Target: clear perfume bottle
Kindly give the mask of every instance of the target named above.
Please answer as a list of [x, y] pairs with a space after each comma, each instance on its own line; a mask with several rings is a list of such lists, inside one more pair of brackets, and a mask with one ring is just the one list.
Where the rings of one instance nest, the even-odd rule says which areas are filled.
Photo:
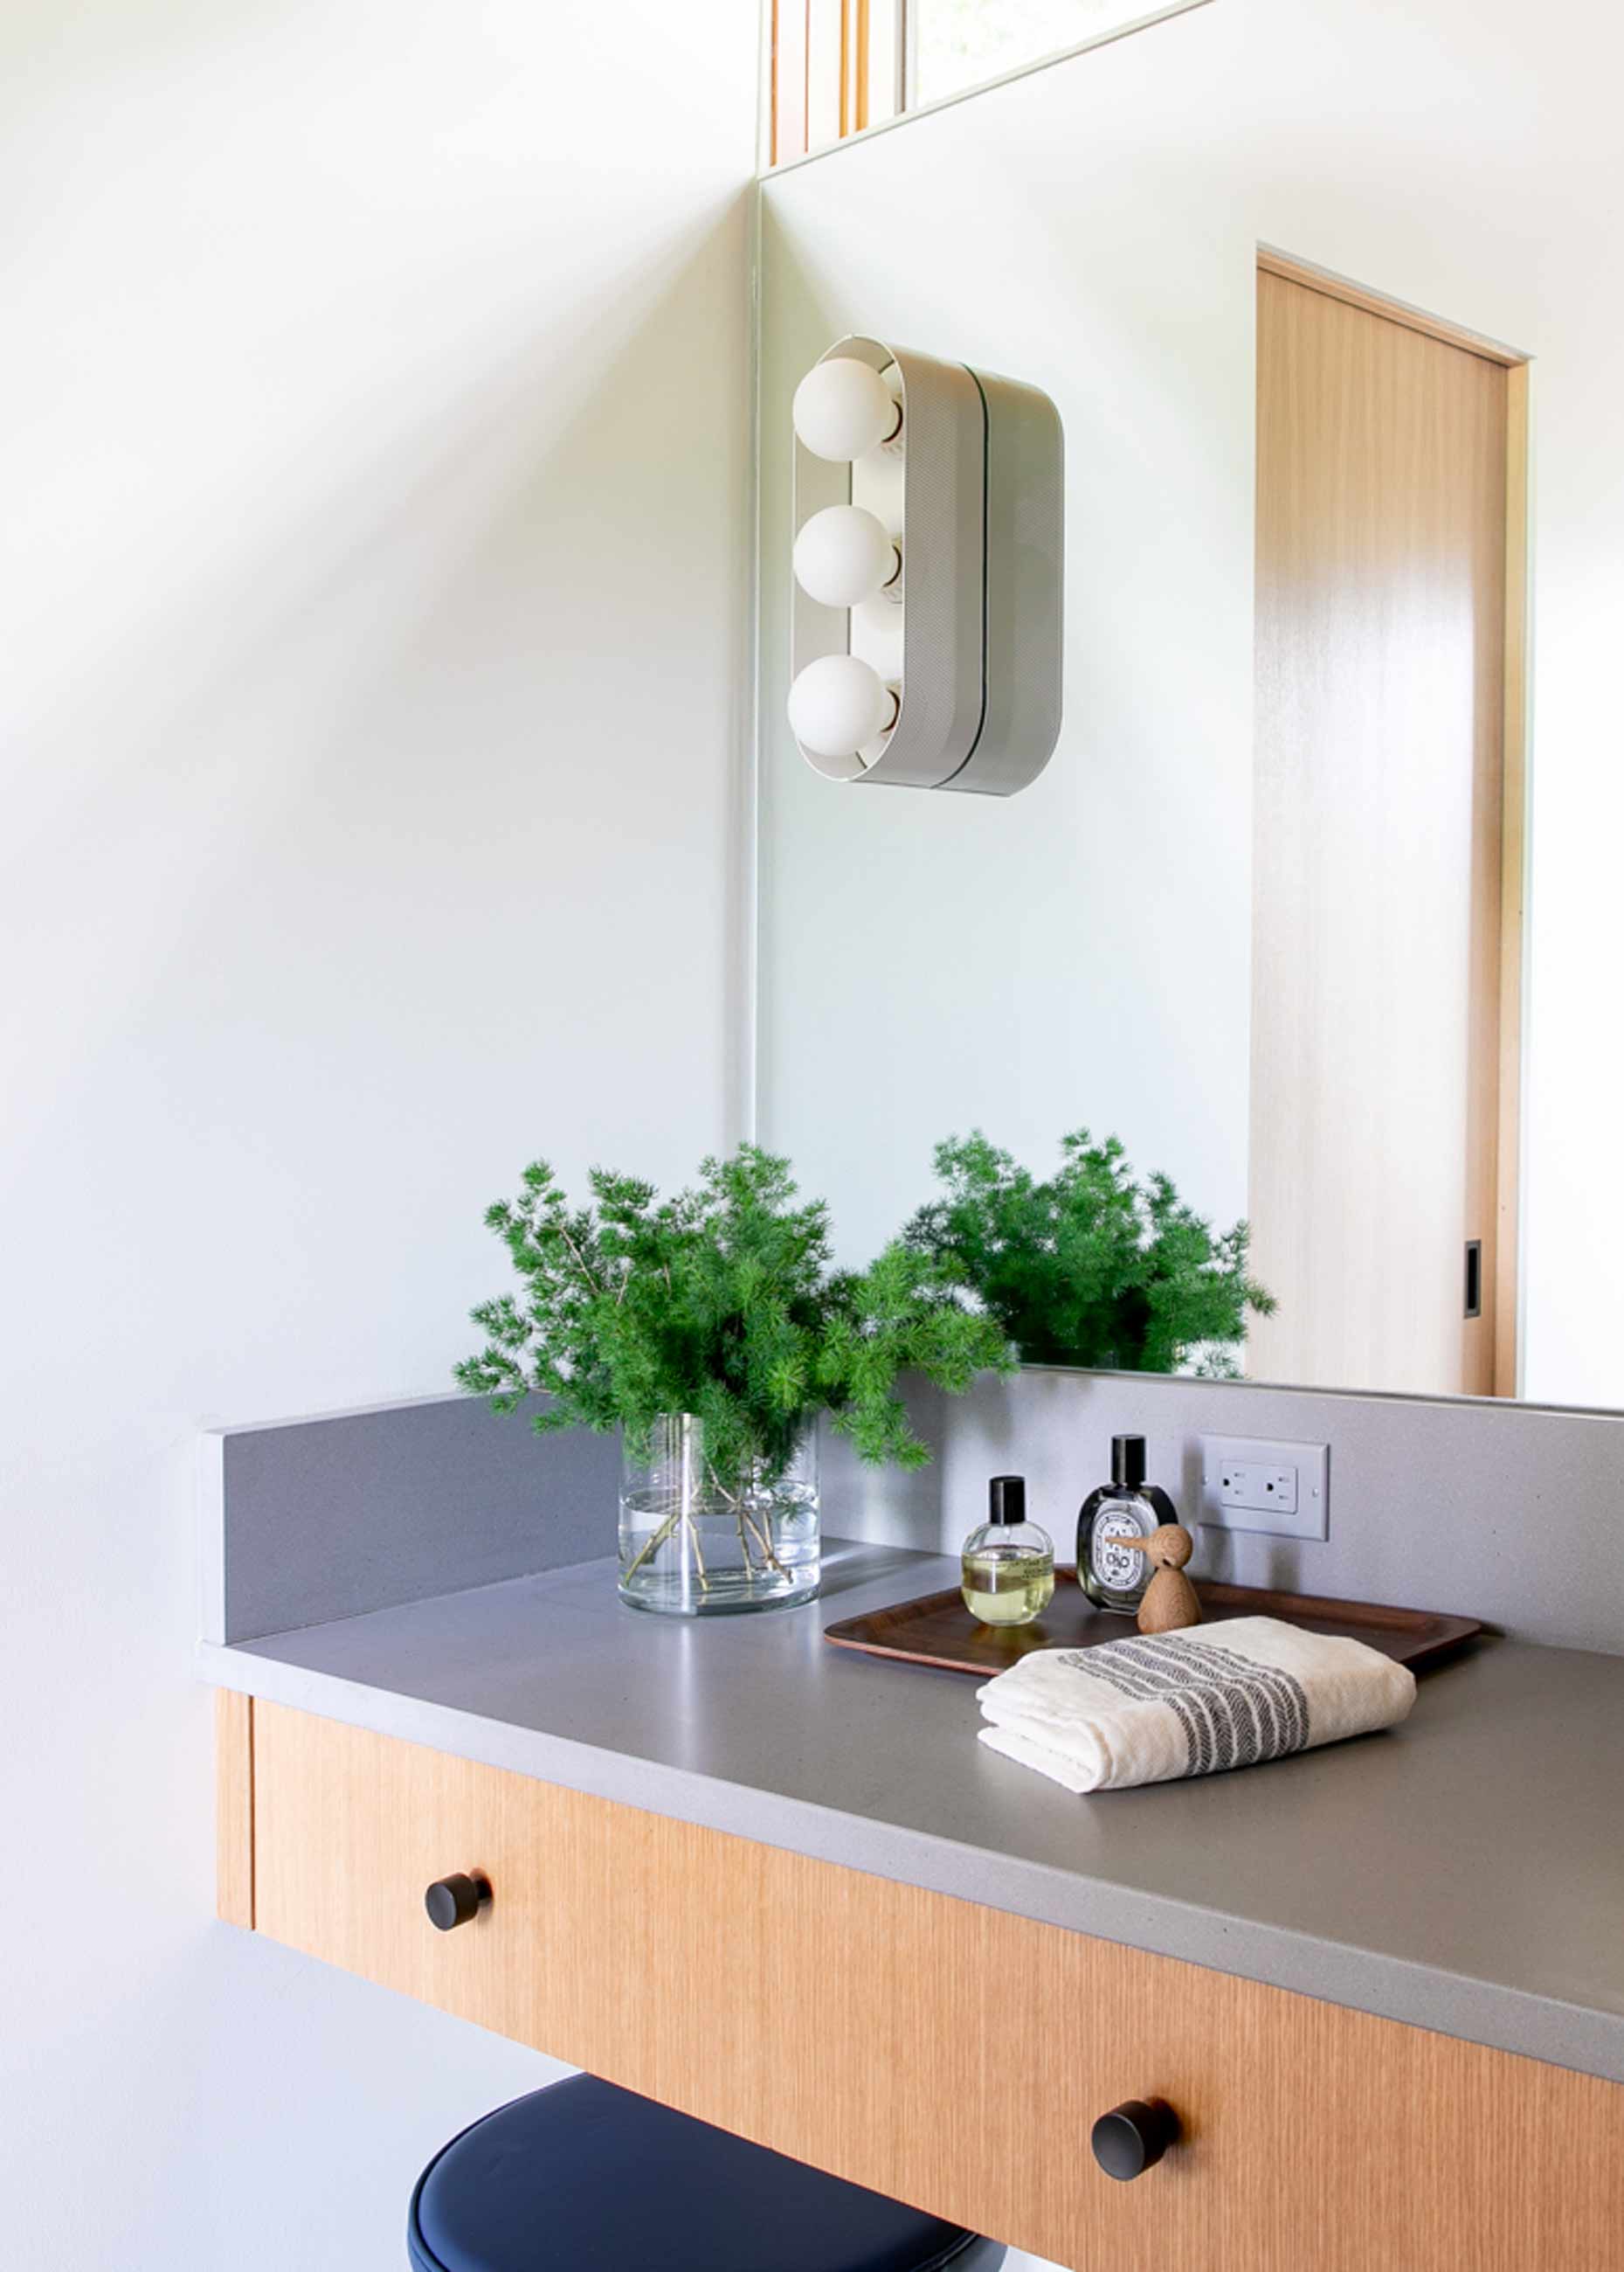
[[1145, 1482], [1145, 1439], [1138, 1435], [1120, 1435], [1113, 1438], [1113, 1481], [1091, 1492], [1079, 1512], [1076, 1543], [1077, 1579], [1096, 1607], [1134, 1615], [1154, 1573], [1147, 1557], [1113, 1543], [1113, 1540], [1148, 1538], [1160, 1525], [1178, 1522], [1177, 1510], [1165, 1491]]
[[1025, 1482], [1019, 1475], [992, 1477], [989, 1486], [989, 1520], [966, 1538], [962, 1553], [962, 1595], [973, 1617], [990, 1626], [1025, 1625], [1039, 1616], [1052, 1598], [1054, 1588], [1054, 1547], [1047, 1532], [1025, 1519]]

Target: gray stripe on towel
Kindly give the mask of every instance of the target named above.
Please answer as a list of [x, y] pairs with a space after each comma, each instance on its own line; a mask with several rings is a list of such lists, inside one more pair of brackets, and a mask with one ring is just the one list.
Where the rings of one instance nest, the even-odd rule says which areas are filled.
[[1095, 1648], [1065, 1651], [1064, 1661], [1114, 1687], [1131, 1700], [1164, 1702], [1173, 1711], [1187, 1738], [1187, 1774], [1204, 1775], [1288, 1754], [1306, 1747], [1309, 1733], [1307, 1693], [1293, 1675], [1256, 1663], [1216, 1643], [1178, 1633], [1129, 1640]]

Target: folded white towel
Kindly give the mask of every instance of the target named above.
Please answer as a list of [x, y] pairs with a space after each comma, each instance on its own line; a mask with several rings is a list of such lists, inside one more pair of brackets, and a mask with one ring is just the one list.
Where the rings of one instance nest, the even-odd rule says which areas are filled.
[[1132, 1786], [1248, 1765], [1394, 1724], [1408, 1715], [1417, 1687], [1412, 1672], [1358, 1640], [1315, 1634], [1270, 1618], [1257, 1617], [1084, 1648], [1032, 1651], [977, 1693], [987, 1725], [980, 1730], [982, 1743], [1080, 1793]]

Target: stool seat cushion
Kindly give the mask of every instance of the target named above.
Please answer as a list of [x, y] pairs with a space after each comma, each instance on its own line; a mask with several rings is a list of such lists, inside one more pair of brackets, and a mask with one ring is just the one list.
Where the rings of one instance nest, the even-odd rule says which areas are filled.
[[997, 2262], [1004, 2252], [965, 2231], [585, 2074], [534, 2092], [481, 2119], [445, 2147], [423, 2173], [413, 2197], [407, 2233], [415, 2272], [958, 2272]]

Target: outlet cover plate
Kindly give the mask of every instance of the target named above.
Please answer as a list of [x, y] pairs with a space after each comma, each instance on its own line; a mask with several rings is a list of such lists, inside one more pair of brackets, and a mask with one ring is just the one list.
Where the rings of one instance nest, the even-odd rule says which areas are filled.
[[1327, 1445], [1205, 1435], [1200, 1439], [1202, 1488], [1197, 1521], [1205, 1526], [1320, 1542], [1329, 1536], [1329, 1448]]

